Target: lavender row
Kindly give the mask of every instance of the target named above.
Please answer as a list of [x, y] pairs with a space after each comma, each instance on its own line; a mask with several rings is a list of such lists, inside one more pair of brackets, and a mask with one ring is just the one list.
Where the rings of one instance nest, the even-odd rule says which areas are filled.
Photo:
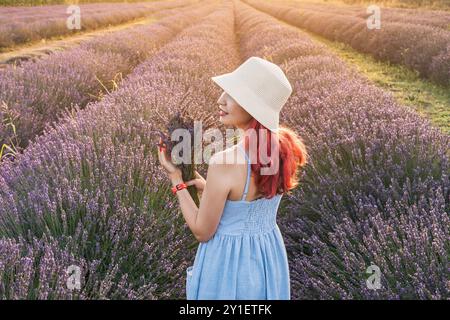
[[[239, 60], [235, 43], [233, 5], [227, 1], [196, 25], [186, 29], [132, 73], [122, 87], [98, 103], [92, 103], [72, 117], [68, 117], [33, 143], [13, 162], [6, 161], [0, 169], [0, 238], [6, 239], [8, 252], [0, 254], [0, 264], [9, 266], [2, 272], [9, 275], [8, 292], [0, 292], [0, 297], [23, 298], [31, 294], [35, 297], [73, 298], [67, 289], [47, 280], [45, 275], [32, 284], [14, 270], [22, 270], [24, 255], [15, 254], [14, 259], [8, 258], [10, 252], [17, 252], [19, 247], [32, 252], [30, 260], [40, 249], [29, 248], [36, 237], [47, 245], [50, 259], [39, 260], [33, 270], [54, 270], [56, 280], [65, 278], [63, 271], [70, 264], [80, 265], [83, 275], [81, 283], [82, 288], [74, 298], [108, 298], [145, 299], [179, 298], [184, 296], [185, 269], [194, 257], [196, 241], [187, 228], [177, 208], [176, 198], [171, 197], [167, 177], [161, 173], [155, 152], [155, 140], [151, 133], [160, 121], [158, 113], [171, 114], [178, 110], [188, 91], [189, 97], [185, 102], [198, 120], [208, 116], [207, 109], [213, 106], [220, 91], [211, 83], [210, 76], [235, 68]], [[56, 243], [48, 242], [52, 237]]]
[[[37, 20], [44, 19], [64, 18], [67, 17], [66, 10], [68, 6], [67, 4], [60, 4], [58, 5], [28, 6], [14, 6], [0, 7], [0, 23], [5, 23], [9, 20], [13, 20], [17, 22], [33, 22]], [[111, 11], [112, 12], [119, 10], [138, 9], [149, 9], [149, 3], [142, 2], [133, 4], [127, 3], [114, 3], [102, 2], [104, 3], [86, 4], [79, 4], [79, 6], [83, 12], [89, 15], [98, 13]]]
[[293, 25], [306, 29], [334, 41], [338, 41], [348, 44], [358, 51], [369, 54], [378, 59], [404, 65], [416, 71], [422, 76], [445, 86], [450, 86], [450, 32], [445, 30], [422, 25], [416, 25], [397, 22], [382, 22], [381, 29], [369, 29], [365, 20], [360, 18], [323, 12], [317, 12], [306, 10], [301, 10], [288, 6], [272, 4], [256, 0], [246, 0], [246, 2], [259, 9]]
[[[450, 15], [449, 11], [439, 10], [413, 9], [397, 8], [381, 7], [381, 21], [406, 23], [418, 25], [424, 25], [439, 28], [450, 31]], [[367, 9], [370, 4], [369, 3], [364, 6], [360, 5], [348, 5], [344, 6], [340, 5], [334, 5], [330, 3], [325, 4], [314, 2], [307, 2], [296, 0], [279, 0], [275, 3], [287, 5], [300, 9], [326, 13], [357, 17], [367, 19], [372, 13], [367, 13]]]
[[[312, 41], [307, 35], [292, 27], [280, 24], [277, 20], [246, 5], [238, 3], [236, 21], [240, 36], [242, 56], [258, 55], [281, 65], [293, 85], [294, 92], [283, 109], [281, 122], [294, 128], [304, 140], [310, 155], [310, 163], [302, 174], [300, 187], [294, 190], [281, 205], [280, 226], [285, 236], [291, 271], [292, 299], [448, 299], [450, 295], [448, 289], [448, 250], [450, 246], [450, 200], [449, 161], [450, 138], [431, 126], [429, 122], [412, 111], [397, 104], [391, 95], [374, 86], [323, 46]], [[366, 280], [379, 268], [380, 288], [374, 280], [368, 285]]]
[[[132, 28], [112, 33], [86, 41], [72, 49], [54, 53], [44, 59], [25, 62], [19, 67], [11, 66], [4, 70], [0, 79], [0, 103], [4, 106], [0, 112], [0, 144], [14, 145], [17, 150], [25, 148], [31, 140], [43, 132], [46, 126], [50, 125], [55, 121], [66, 111], [70, 111], [75, 104], [83, 108], [88, 102], [100, 99], [105, 93], [114, 89], [122, 78], [129, 73], [140, 63], [157, 52], [158, 48], [168, 41], [184, 28], [212, 10], [212, 6], [201, 3], [188, 7], [169, 9], [170, 16], [152, 24]], [[12, 126], [5, 123], [13, 123], [15, 127], [15, 132]]]
[[[0, 8], [0, 49], [23, 43], [60, 36], [69, 35], [80, 30], [76, 29], [72, 30], [67, 27], [66, 21], [70, 15], [66, 12], [69, 5], [58, 5], [54, 6], [5, 8]], [[135, 19], [144, 17], [161, 10], [184, 6], [193, 2], [185, 0], [176, 0], [174, 1], [163, 1], [131, 4], [125, 3], [121, 4], [103, 3], [79, 5], [80, 9], [81, 25], [81, 31], [92, 30], [110, 25], [121, 24]]]

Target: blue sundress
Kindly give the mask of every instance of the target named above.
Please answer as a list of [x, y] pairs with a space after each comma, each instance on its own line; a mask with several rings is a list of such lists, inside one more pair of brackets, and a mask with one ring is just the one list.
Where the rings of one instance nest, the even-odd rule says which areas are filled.
[[282, 195], [278, 194], [270, 199], [262, 198], [251, 201], [245, 201], [250, 180], [251, 164], [245, 151], [241, 146], [237, 145], [244, 155], [248, 163], [246, 182], [242, 199], [237, 201], [227, 200], [216, 232], [207, 242], [200, 242], [196, 254], [194, 263], [186, 269], [186, 300], [290, 300], [290, 279], [287, 254], [284, 242], [279, 228], [276, 222], [276, 216]]

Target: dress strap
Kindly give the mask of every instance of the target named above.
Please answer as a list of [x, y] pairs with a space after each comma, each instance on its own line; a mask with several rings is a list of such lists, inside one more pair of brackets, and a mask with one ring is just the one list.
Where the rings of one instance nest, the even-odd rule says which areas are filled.
[[249, 184], [251, 171], [251, 165], [250, 160], [247, 154], [243, 148], [238, 144], [238, 148], [242, 151], [248, 163], [247, 168], [247, 176], [244, 191], [241, 201], [245, 200], [246, 196], [247, 196]]

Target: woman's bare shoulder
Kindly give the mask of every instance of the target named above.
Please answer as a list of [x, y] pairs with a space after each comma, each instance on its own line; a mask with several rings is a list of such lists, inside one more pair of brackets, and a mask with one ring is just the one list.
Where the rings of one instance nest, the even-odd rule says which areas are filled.
[[217, 152], [211, 156], [209, 163], [209, 165], [220, 165], [227, 168], [232, 169], [237, 167], [234, 166], [241, 164], [245, 164], [245, 160], [238, 150], [237, 151], [238, 147], [235, 145], [224, 150]]
[[[221, 184], [226, 186], [230, 189], [234, 187], [238, 181], [239, 182], [243, 173], [242, 173], [245, 168], [238, 168], [245, 166], [245, 159], [243, 155], [236, 146], [232, 146], [232, 147], [216, 153], [210, 158], [207, 177], [212, 177], [212, 180], [216, 181]], [[240, 160], [241, 164], [238, 164]]]

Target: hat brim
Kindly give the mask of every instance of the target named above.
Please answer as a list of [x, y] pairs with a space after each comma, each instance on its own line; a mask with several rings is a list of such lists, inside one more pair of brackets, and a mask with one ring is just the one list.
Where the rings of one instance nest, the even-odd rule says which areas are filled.
[[253, 117], [259, 122], [271, 131], [277, 133], [279, 126], [279, 114], [275, 112], [261, 100], [262, 99], [251, 90], [243, 83], [236, 79], [231, 73], [228, 73], [210, 78], [227, 93], [243, 108]]

